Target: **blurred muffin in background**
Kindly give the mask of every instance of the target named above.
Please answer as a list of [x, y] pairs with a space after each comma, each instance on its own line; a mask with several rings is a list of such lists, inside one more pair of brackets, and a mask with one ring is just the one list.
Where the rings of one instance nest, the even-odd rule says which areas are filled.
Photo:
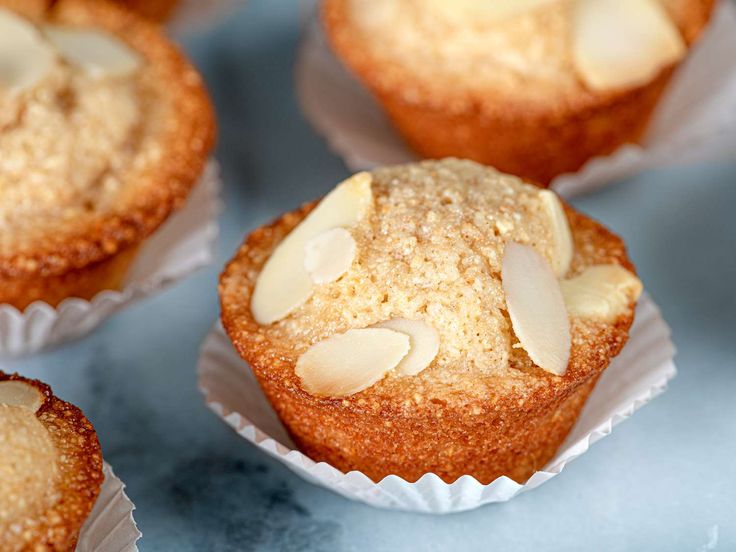
[[59, 0], [47, 8], [26, 4], [17, 12], [17, 0], [0, 0], [0, 151], [0, 223], [4, 229], [0, 241], [0, 301], [22, 309], [38, 299], [54, 306], [67, 297], [89, 299], [104, 289], [119, 289], [142, 243], [185, 201], [202, 173], [214, 141], [215, 126], [213, 113], [200, 76], [171, 41], [152, 23], [122, 7], [104, 0]]
[[323, 24], [334, 51], [373, 93], [410, 146], [424, 157], [437, 158], [451, 156], [469, 158], [541, 183], [547, 183], [558, 174], [577, 170], [591, 157], [610, 153], [625, 143], [639, 141], [668, 82], [709, 20], [715, 0], [442, 0], [325, 0], [322, 7]]

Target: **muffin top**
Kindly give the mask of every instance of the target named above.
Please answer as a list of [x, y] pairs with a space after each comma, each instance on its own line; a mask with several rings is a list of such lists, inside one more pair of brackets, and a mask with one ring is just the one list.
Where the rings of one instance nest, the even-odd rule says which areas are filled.
[[69, 264], [78, 266], [101, 258], [152, 232], [172, 209], [182, 202], [200, 174], [213, 140], [214, 129], [211, 111], [199, 77], [155, 26], [112, 4], [87, 0], [62, 0], [40, 14], [15, 11], [0, 0], [0, 26], [4, 31], [3, 47], [7, 58], [21, 51], [32, 71], [10, 66], [0, 77], [0, 147], [4, 153], [0, 162], [0, 262], [0, 271], [21, 273], [41, 270], [47, 273]]
[[483, 170], [473, 163], [452, 160], [441, 164], [422, 164], [377, 170], [372, 173], [373, 208], [369, 215], [349, 229], [357, 245], [357, 257], [348, 271], [337, 281], [316, 287], [309, 301], [292, 314], [268, 329], [274, 339], [302, 353], [308, 345], [353, 327], [362, 328], [395, 317], [425, 320], [439, 332], [441, 346], [435, 363], [449, 368], [436, 373], [437, 378], [453, 377], [454, 372], [479, 375], [505, 372], [508, 368], [513, 335], [505, 313], [505, 300], [500, 278], [504, 242], [511, 240], [532, 244], [552, 263], [555, 257], [554, 236], [538, 188], [492, 170]]
[[24, 90], [0, 89], [0, 98], [3, 108], [0, 114], [0, 148], [4, 153], [0, 163], [0, 225], [16, 239], [20, 235], [46, 230], [48, 225], [75, 219], [95, 210], [108, 210], [114, 206], [127, 170], [135, 163], [152, 163], [160, 160], [162, 152], [154, 147], [151, 134], [156, 125], [142, 124], [150, 116], [157, 117], [152, 86], [145, 84], [147, 69], [140, 56], [110, 35], [101, 40], [110, 41], [121, 49], [121, 56], [129, 56], [124, 70], [90, 72], [62, 54], [52, 41], [56, 27], [45, 26], [43, 30], [34, 26], [40, 49], [48, 51], [47, 70]]
[[[374, 170], [367, 178], [371, 196], [364, 214], [351, 223], [329, 221], [327, 227], [342, 226], [354, 242], [354, 250], [343, 269], [309, 287], [301, 303], [295, 301], [277, 312], [270, 308], [289, 295], [288, 284], [278, 281], [281, 273], [292, 283], [300, 278], [298, 262], [283, 270], [283, 251], [297, 255], [291, 245], [300, 228], [314, 226], [309, 217], [294, 230], [309, 209], [286, 216], [270, 227], [254, 232], [222, 276], [221, 287], [224, 324], [243, 356], [269, 374], [292, 378], [299, 387], [309, 388], [293, 368], [315, 344], [355, 329], [386, 327], [386, 321], [420, 321], [436, 332], [436, 354], [414, 375], [391, 371], [357, 394], [347, 393], [356, 404], [395, 402], [419, 403], [436, 400], [470, 404], [514, 395], [523, 401], [536, 391], [579, 380], [594, 370], [603, 368], [624, 342], [638, 292], [624, 292], [617, 311], [591, 317], [589, 309], [569, 308], [570, 356], [558, 376], [538, 367], [526, 351], [509, 312], [509, 290], [502, 277], [506, 248], [511, 242], [531, 249], [548, 268], [551, 279], [575, 283], [595, 265], [633, 270], [621, 241], [591, 220], [562, 205], [553, 193], [470, 161], [449, 159]], [[344, 251], [332, 229], [307, 242], [307, 250], [325, 237], [333, 251]], [[332, 255], [332, 260], [345, 258], [341, 253]], [[272, 269], [274, 264], [282, 265], [277, 274]]]
[[102, 483], [102, 461], [99, 444], [93, 428], [79, 409], [54, 397], [49, 387], [39, 382], [0, 372], [0, 541], [8, 552], [27, 550], [69, 550], [76, 541], [79, 530], [92, 509]]
[[[584, 103], [597, 95], [614, 93], [619, 88], [645, 84], [683, 55], [685, 43], [693, 41], [707, 20], [712, 2], [693, 0], [550, 0], [476, 2], [471, 0], [326, 0], [324, 15], [329, 36], [337, 50], [359, 74], [378, 90], [400, 90], [405, 101], [441, 104], [446, 109], [465, 109], [470, 104], [491, 109], [499, 97], [523, 103], [525, 109], [542, 109], [552, 104], [560, 106]], [[626, 56], [621, 62], [628, 69], [640, 62], [651, 62], [631, 79], [625, 72], [617, 83], [603, 85], [587, 78], [589, 66], [577, 56], [581, 51], [613, 56], [603, 65], [612, 66], [616, 55]], [[643, 17], [639, 3], [645, 4], [647, 29], [656, 28], [660, 31], [650, 36], [637, 27], [616, 32], [617, 17], [627, 24], [627, 17], [636, 24]], [[604, 45], [616, 45], [614, 52], [598, 52], [598, 36]], [[591, 32], [578, 22], [591, 20]], [[587, 7], [592, 7], [592, 15], [579, 15]], [[607, 3], [614, 7], [599, 10], [595, 6]], [[600, 18], [603, 29], [596, 29]]]

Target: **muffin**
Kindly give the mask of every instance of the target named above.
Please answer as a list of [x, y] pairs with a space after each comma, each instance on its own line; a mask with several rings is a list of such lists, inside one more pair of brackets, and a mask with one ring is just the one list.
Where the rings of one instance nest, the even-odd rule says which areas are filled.
[[626, 343], [641, 287], [621, 240], [596, 222], [563, 204], [554, 193], [471, 161], [448, 159], [378, 169], [349, 178], [320, 202], [306, 205], [251, 233], [222, 274], [219, 287], [223, 324], [238, 353], [250, 364], [264, 392], [298, 447], [313, 460], [327, 462], [343, 471], [358, 470], [377, 481], [392, 474], [413, 482], [430, 471], [449, 483], [467, 473], [485, 484], [504, 474], [522, 483], [550, 460], [574, 424], [597, 379]]
[[639, 141], [672, 75], [708, 22], [715, 0], [531, 0], [524, 2], [460, 0], [324, 0], [322, 7], [323, 26], [335, 53], [371, 91], [410, 147], [425, 158], [454, 156], [472, 159], [545, 185], [559, 174], [578, 170], [590, 157], [609, 154], [623, 144]]
[[215, 137], [214, 116], [200, 77], [175, 46], [153, 25], [123, 8], [101, 0], [61, 0], [45, 9], [40, 5], [17, 12], [17, 1], [0, 0], [0, 28], [3, 42], [0, 78], [0, 150], [0, 221], [4, 229], [0, 243], [0, 301], [22, 309], [36, 299], [55, 306], [66, 297], [89, 299], [101, 290], [119, 288], [142, 243], [184, 202], [201, 175]]
[[93, 427], [78, 408], [55, 397], [48, 386], [36, 380], [29, 380], [16, 375], [7, 375], [0, 372], [0, 540], [3, 552], [40, 551], [66, 552], [74, 550], [80, 529], [92, 510], [103, 480], [100, 446]]

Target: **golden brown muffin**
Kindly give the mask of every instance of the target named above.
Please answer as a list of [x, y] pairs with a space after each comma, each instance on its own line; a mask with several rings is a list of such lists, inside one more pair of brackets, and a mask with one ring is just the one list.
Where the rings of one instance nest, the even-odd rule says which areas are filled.
[[[591, 157], [611, 153], [624, 143], [637, 142], [645, 131], [653, 110], [688, 48], [695, 42], [710, 17], [714, 0], [652, 0], [659, 3], [681, 34], [680, 52], [631, 81], [611, 86], [593, 86], [581, 76], [573, 48], [573, 4], [584, 0], [539, 0], [519, 4], [537, 4], [500, 20], [484, 14], [478, 6], [467, 8], [473, 1], [429, 0], [324, 0], [322, 13], [325, 30], [337, 55], [374, 94], [409, 145], [423, 157], [436, 158], [456, 156], [475, 160], [544, 184], [560, 174], [577, 170]], [[609, 43], [628, 40], [605, 32], [593, 32]], [[631, 67], [643, 54], [633, 53], [634, 61], [622, 64]]]
[[[40, 15], [24, 22], [37, 25], [33, 44], [37, 58], [32, 67], [46, 67], [32, 83], [19, 90], [0, 86], [0, 147], [3, 153], [0, 169], [0, 223], [3, 227], [0, 250], [0, 301], [22, 309], [37, 299], [55, 305], [66, 297], [90, 298], [103, 289], [118, 289], [141, 244], [185, 201], [202, 172], [215, 137], [214, 117], [202, 80], [180, 51], [151, 23], [123, 8], [102, 0], [59, 0]], [[15, 3], [0, 0], [6, 21]]]
[[154, 21], [163, 22], [167, 21], [173, 14], [179, 4], [179, 0], [114, 0], [117, 2], [129, 8]]
[[103, 482], [102, 459], [99, 443], [93, 427], [78, 408], [55, 397], [48, 386], [38, 381], [0, 373], [0, 540], [3, 552], [65, 552], [74, 550], [81, 527], [91, 511]]
[[[301, 278], [300, 261], [276, 272], [263, 265], [282, 262], [285, 250], [296, 256], [300, 248], [293, 246], [293, 229], [316, 224], [304, 218], [316, 208], [313, 202], [251, 233], [223, 273], [219, 285], [223, 324], [240, 355], [251, 365], [260, 385], [299, 448], [316, 461], [326, 461], [343, 471], [360, 470], [376, 481], [392, 473], [413, 482], [429, 471], [450, 482], [467, 473], [485, 484], [504, 474], [522, 483], [550, 460], [572, 427], [602, 371], [625, 345], [633, 318], [638, 284], [622, 241], [598, 223], [560, 203], [554, 194], [470, 161], [450, 159], [378, 169], [355, 177], [338, 188], [370, 182], [366, 214], [352, 222], [327, 222], [350, 232], [356, 252], [346, 271], [335, 280], [314, 286], [288, 309], [268, 310], [293, 292], [293, 282]], [[359, 391], [332, 396], [306, 377], [302, 361], [316, 345], [353, 329], [364, 329], [394, 318], [423, 321], [435, 329], [440, 345], [428, 367], [409, 377], [390, 370]], [[509, 315], [510, 300], [502, 273], [508, 243], [528, 245], [557, 273], [569, 313], [569, 362], [563, 376], [550, 373], [533, 362]], [[590, 286], [577, 304], [569, 289], [598, 270], [599, 264], [623, 274], [631, 289]], [[261, 275], [278, 281], [276, 288], [268, 291]], [[591, 296], [605, 308], [590, 309], [586, 302]], [[330, 216], [340, 217], [338, 205], [331, 201]], [[569, 222], [568, 249], [562, 247]], [[620, 301], [616, 309], [609, 309], [608, 300]], [[338, 362], [352, 363], [349, 353]], [[304, 245], [304, 267], [309, 256]]]

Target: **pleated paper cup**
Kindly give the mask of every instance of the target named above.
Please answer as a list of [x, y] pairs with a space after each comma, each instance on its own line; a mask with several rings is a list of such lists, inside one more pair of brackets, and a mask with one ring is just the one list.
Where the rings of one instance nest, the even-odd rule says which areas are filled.
[[153, 294], [184, 278], [200, 268], [212, 262], [219, 230], [217, 219], [220, 206], [219, 193], [220, 189], [219, 170], [215, 162], [211, 160], [183, 209], [171, 216], [157, 232], [145, 241], [123, 285], [123, 290], [104, 290], [88, 301], [78, 298], [66, 298], [55, 308], [42, 301], [33, 302], [23, 312], [8, 304], [0, 304], [0, 356], [16, 356], [30, 353], [83, 336], [98, 326], [111, 315], [138, 300]]
[[665, 390], [667, 383], [676, 373], [673, 358], [675, 350], [670, 338], [670, 330], [656, 306], [646, 294], [639, 302], [627, 345], [604, 372], [572, 431], [555, 456], [544, 469], [537, 471], [524, 485], [502, 476], [485, 486], [468, 474], [449, 484], [430, 472], [413, 484], [393, 474], [376, 483], [357, 470], [345, 473], [324, 462], [316, 462], [298, 451], [262, 392], [249, 366], [239, 356], [219, 323], [215, 324], [203, 344], [198, 366], [199, 384], [208, 406], [241, 436], [284, 464], [306, 480], [329, 489], [345, 497], [377, 507], [427, 513], [450, 513], [473, 509], [488, 503], [508, 501], [521, 493], [536, 488], [564, 470], [570, 462], [587, 451], [594, 442], [610, 433], [614, 426]]
[[[559, 176], [550, 184], [552, 188], [567, 197], [586, 192], [631, 175], [650, 169], [736, 157], [736, 54], [736, 8], [731, 1], [722, 1], [717, 7], [710, 25], [677, 74], [661, 101], [642, 143], [625, 145], [610, 155], [592, 158], [579, 171]], [[348, 72], [330, 50], [315, 13], [314, 2], [304, 2], [304, 27], [295, 70], [297, 97], [304, 114], [317, 131], [324, 136], [331, 150], [342, 158], [352, 171], [367, 170], [379, 166], [413, 162], [419, 159], [402, 140], [369, 92]]]
[[104, 480], [99, 496], [91, 513], [82, 528], [75, 552], [138, 552], [136, 544], [141, 535], [132, 514], [135, 507], [124, 491], [125, 486], [122, 482], [114, 473], [110, 465], [105, 463], [103, 468]]

